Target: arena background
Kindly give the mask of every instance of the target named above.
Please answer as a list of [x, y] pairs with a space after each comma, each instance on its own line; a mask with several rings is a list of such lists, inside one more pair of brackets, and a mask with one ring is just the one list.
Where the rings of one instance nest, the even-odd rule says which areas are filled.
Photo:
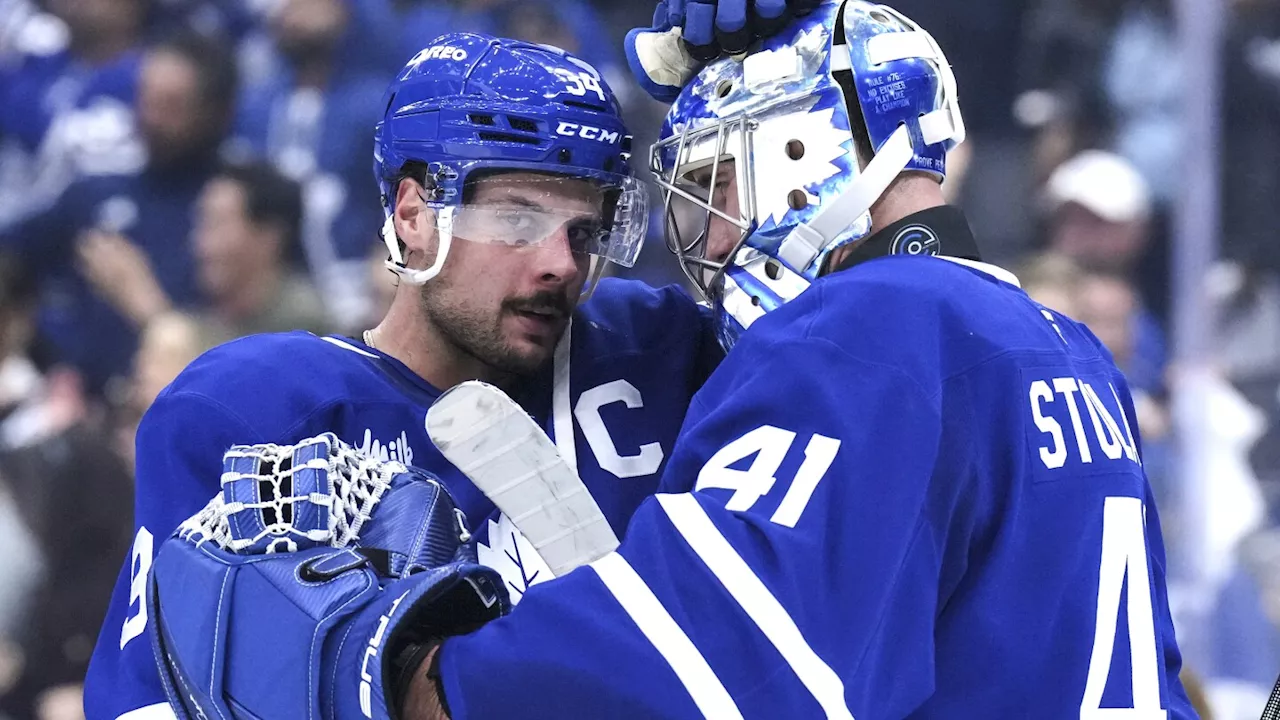
[[[557, 45], [578, 53], [601, 69], [622, 101], [641, 148], [651, 141], [665, 109], [634, 88], [621, 55], [621, 37], [653, 12], [646, 0], [0, 0], [0, 720], [81, 718], [79, 688], [111, 587], [131, 542], [133, 428], [155, 394], [205, 347], [242, 334], [297, 328], [353, 334], [376, 323], [392, 286], [376, 239], [382, 217], [371, 173], [371, 134], [383, 88], [398, 67], [440, 32], [472, 29]], [[1033, 297], [1089, 324], [1115, 355], [1135, 390], [1148, 474], [1158, 496], [1170, 563], [1170, 596], [1190, 675], [1218, 720], [1256, 719], [1280, 666], [1280, 398], [1280, 0], [901, 0], [894, 5], [933, 32], [955, 66], [970, 139], [953, 158], [947, 194], [967, 211], [990, 260], [1016, 271]], [[630, 274], [656, 284], [681, 281], [655, 221], [641, 262]]]

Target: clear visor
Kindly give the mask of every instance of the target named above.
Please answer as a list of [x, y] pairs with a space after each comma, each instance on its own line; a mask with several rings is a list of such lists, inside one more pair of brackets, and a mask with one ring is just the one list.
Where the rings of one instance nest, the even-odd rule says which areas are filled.
[[625, 177], [620, 185], [600, 187], [577, 179], [565, 181], [559, 188], [554, 180], [539, 180], [526, 183], [506, 183], [494, 190], [486, 189], [483, 196], [472, 202], [453, 206], [449, 213], [437, 212], [437, 220], [441, 230], [447, 231], [455, 238], [476, 243], [500, 244], [518, 248], [544, 245], [549, 242], [565, 242], [573, 254], [604, 259], [628, 267], [633, 266], [641, 250], [648, 224], [648, 198], [644, 188], [635, 178]]

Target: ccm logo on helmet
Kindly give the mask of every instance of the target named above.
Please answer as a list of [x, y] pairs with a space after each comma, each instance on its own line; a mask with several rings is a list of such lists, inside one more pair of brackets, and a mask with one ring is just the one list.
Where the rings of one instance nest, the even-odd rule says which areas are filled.
[[467, 53], [464, 49], [446, 45], [434, 46], [423, 51], [419, 59], [421, 61], [434, 58], [439, 59], [450, 59], [456, 61], [460, 61], [464, 60], [468, 57]]
[[557, 133], [564, 136], [573, 137], [579, 137], [590, 140], [596, 140], [600, 142], [612, 144], [619, 141], [619, 133], [580, 124], [560, 121], [557, 129]]

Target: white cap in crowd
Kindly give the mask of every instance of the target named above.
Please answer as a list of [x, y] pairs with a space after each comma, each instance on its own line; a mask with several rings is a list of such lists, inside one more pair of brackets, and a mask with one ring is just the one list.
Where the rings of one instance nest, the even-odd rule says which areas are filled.
[[1116, 154], [1099, 150], [1086, 150], [1060, 165], [1051, 175], [1045, 186], [1045, 201], [1048, 211], [1052, 212], [1068, 203], [1076, 203], [1108, 222], [1123, 223], [1142, 220], [1148, 217], [1151, 211], [1151, 194], [1147, 183], [1130, 162]]

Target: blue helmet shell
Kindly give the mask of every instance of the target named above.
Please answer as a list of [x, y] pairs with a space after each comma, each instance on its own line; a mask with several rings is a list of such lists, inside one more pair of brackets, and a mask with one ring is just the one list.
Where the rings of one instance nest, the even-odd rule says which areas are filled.
[[600, 74], [584, 61], [552, 47], [470, 33], [451, 33], [438, 37], [408, 62], [389, 87], [383, 99], [384, 113], [375, 130], [374, 170], [388, 213], [394, 201], [394, 185], [407, 161], [427, 163], [435, 188], [431, 201], [447, 204], [461, 202], [461, 188], [469, 174], [478, 170], [525, 169], [599, 179], [606, 183], [619, 183], [630, 174], [631, 135], [621, 119], [618, 101]]

